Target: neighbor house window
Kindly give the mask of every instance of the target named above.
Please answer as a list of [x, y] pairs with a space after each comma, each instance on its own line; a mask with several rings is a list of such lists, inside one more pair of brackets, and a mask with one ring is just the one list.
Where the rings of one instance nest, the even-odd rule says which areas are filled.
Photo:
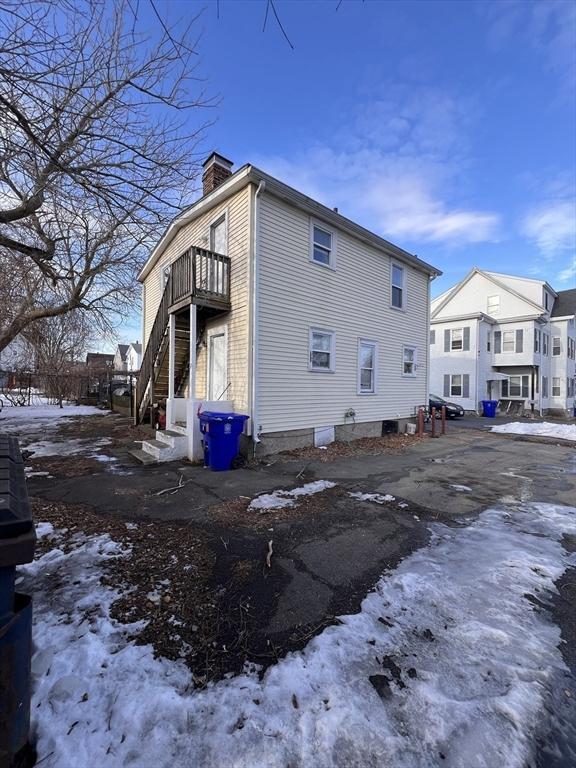
[[415, 347], [409, 346], [403, 346], [403, 376], [416, 376], [416, 358], [417, 352]]
[[490, 352], [491, 350], [491, 333], [489, 330], [487, 333], [487, 352]]
[[542, 394], [543, 398], [547, 398], [548, 396], [548, 378], [546, 377], [542, 377]]
[[333, 266], [334, 261], [333, 246], [333, 242], [334, 236], [332, 232], [316, 224], [312, 224], [311, 235], [311, 256], [312, 260], [325, 266]]
[[430, 345], [435, 345], [435, 330], [431, 330], [430, 333], [430, 342], [429, 340]]
[[451, 332], [451, 350], [461, 350], [463, 346], [463, 329], [461, 328], [459, 329], [453, 329]]
[[539, 354], [540, 350], [541, 334], [540, 330], [536, 329], [534, 331], [534, 352]]
[[375, 342], [360, 340], [358, 350], [358, 368], [359, 390], [359, 394], [374, 394], [376, 390], [376, 370], [377, 346]]
[[450, 383], [450, 395], [454, 397], [462, 397], [462, 375], [458, 374], [459, 375], [452, 375]]
[[568, 337], [568, 357], [571, 359], [575, 359], [576, 353], [576, 344], [575, 340], [570, 337]]
[[331, 331], [327, 331], [315, 329], [310, 329], [309, 340], [309, 367], [311, 370], [318, 371], [330, 372], [334, 370], [334, 333]]
[[567, 397], [571, 399], [574, 395], [574, 379], [568, 378], [567, 379]]
[[561, 390], [560, 387], [560, 378], [556, 377], [555, 376], [552, 380], [552, 396], [555, 397], [560, 397]]
[[552, 346], [552, 352], [553, 356], [559, 356], [561, 353], [561, 341], [560, 337], [553, 337]]
[[404, 268], [396, 264], [392, 264], [391, 272], [392, 276], [391, 285], [391, 302], [393, 307], [401, 309], [404, 308], [405, 299], [404, 294]]
[[529, 394], [529, 375], [523, 375], [521, 376], [510, 376], [508, 380], [502, 381], [502, 396], [505, 397], [528, 398]]
[[499, 314], [500, 310], [500, 297], [501, 296], [497, 295], [487, 297], [487, 313], [490, 315]]
[[515, 331], [502, 331], [502, 348], [503, 352], [515, 352]]
[[548, 340], [549, 338], [547, 333], [543, 333], [542, 338], [542, 352], [544, 356], [548, 356]]

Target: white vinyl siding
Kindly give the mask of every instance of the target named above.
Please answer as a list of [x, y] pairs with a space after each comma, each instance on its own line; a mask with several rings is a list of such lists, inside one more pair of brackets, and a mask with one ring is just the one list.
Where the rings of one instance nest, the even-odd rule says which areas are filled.
[[[412, 417], [415, 406], [426, 401], [426, 357], [421, 361], [417, 377], [402, 378], [402, 342], [426, 350], [428, 342], [428, 311], [429, 279], [426, 273], [405, 265], [404, 286], [410, 301], [405, 313], [390, 308], [392, 259], [385, 253], [341, 231], [337, 231], [337, 266], [336, 270], [320, 269], [310, 258], [310, 216], [265, 191], [259, 199], [260, 258], [259, 309], [259, 425], [262, 433], [350, 423], [344, 415], [353, 408], [356, 423]], [[309, 373], [308, 355], [302, 349], [307, 342], [310, 327], [335, 331], [336, 366], [331, 376]], [[378, 346], [376, 392], [369, 397], [358, 393], [358, 338], [376, 342]]]
[[377, 359], [377, 343], [372, 341], [359, 340], [358, 349], [358, 394], [376, 394]]

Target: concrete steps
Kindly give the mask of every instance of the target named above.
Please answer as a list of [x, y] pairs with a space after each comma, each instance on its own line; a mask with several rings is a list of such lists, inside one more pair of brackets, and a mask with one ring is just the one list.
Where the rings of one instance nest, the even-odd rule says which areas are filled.
[[151, 457], [153, 461], [160, 462], [171, 461], [186, 457], [187, 453], [187, 438], [182, 433], [170, 430], [157, 430], [155, 439], [144, 440], [142, 444], [142, 452]]

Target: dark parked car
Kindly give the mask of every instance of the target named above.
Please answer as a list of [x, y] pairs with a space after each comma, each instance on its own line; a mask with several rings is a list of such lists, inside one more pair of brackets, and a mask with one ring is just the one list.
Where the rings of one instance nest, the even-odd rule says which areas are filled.
[[436, 414], [437, 418], [441, 418], [441, 410], [443, 406], [446, 408], [446, 414], [447, 418], [454, 418], [464, 416], [464, 410], [460, 405], [446, 401], [445, 399], [436, 395], [430, 394], [429, 399], [429, 408], [431, 413], [432, 408], [436, 408]]

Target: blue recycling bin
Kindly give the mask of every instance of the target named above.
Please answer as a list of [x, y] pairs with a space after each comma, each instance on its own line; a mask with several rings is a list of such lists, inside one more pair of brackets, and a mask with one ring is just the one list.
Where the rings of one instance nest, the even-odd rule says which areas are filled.
[[222, 471], [231, 470], [233, 462], [239, 452], [239, 443], [240, 435], [243, 431], [245, 422], [250, 417], [241, 414], [207, 411], [199, 413], [200, 429], [203, 436], [204, 450], [204, 463], [213, 471]]
[[482, 414], [483, 417], [495, 418], [496, 414], [496, 410], [498, 405], [498, 400], [482, 400], [483, 413]]

